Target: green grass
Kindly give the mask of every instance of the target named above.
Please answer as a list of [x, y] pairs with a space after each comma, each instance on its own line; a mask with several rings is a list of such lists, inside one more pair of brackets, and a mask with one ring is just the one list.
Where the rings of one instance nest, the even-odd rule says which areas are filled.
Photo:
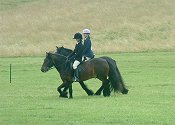
[[[175, 107], [175, 52], [150, 52], [146, 53], [126, 53], [110, 54], [106, 55], [115, 59], [129, 90], [129, 95], [113, 94], [109, 97], [97, 96], [88, 97], [78, 84], [74, 82], [73, 89], [73, 99], [67, 99], [59, 98], [59, 95], [56, 90], [61, 83], [60, 78], [55, 69], [52, 70], [47, 73], [42, 73], [40, 70], [44, 57], [29, 57], [7, 58], [0, 58], [0, 125], [29, 125], [33, 124], [40, 125], [57, 125], [61, 124], [64, 125], [68, 124], [77, 125], [173, 125], [175, 122], [174, 115]], [[93, 89], [95, 91], [101, 85], [100, 81], [96, 79], [85, 81], [89, 88]], [[12, 84], [9, 83], [9, 64], [12, 63]]]

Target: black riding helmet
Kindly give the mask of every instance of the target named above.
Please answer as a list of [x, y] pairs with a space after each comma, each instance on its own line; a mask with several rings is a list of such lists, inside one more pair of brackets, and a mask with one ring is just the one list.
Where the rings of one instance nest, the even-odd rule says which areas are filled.
[[76, 33], [73, 38], [74, 39], [83, 39], [81, 33]]

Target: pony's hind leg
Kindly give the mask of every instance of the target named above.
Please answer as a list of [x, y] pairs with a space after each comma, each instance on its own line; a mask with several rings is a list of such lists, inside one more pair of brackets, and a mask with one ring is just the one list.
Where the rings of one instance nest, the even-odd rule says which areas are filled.
[[83, 81], [81, 81], [79, 82], [81, 86], [89, 96], [93, 95], [94, 94], [92, 90], [88, 89], [86, 85], [85, 85]]
[[104, 88], [103, 83], [102, 86], [96, 91], [95, 95], [101, 95], [101, 93]]
[[105, 80], [105, 82], [104, 80], [102, 84], [104, 84], [101, 86], [104, 86], [103, 93], [104, 96], [107, 97], [105, 96], [110, 96], [110, 86], [109, 82], [111, 82], [109, 80]]

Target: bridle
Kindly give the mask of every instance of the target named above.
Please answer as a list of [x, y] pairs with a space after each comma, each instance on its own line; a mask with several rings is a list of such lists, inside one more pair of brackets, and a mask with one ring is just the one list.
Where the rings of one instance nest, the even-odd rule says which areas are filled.
[[[66, 58], [66, 61], [65, 62], [59, 65], [55, 65], [54, 67], [49, 68], [49, 70], [54, 69], [55, 67], [60, 67], [68, 63], [70, 61], [67, 56], [65, 56], [57, 53], [50, 53], [54, 55], [58, 55]], [[51, 58], [52, 59], [52, 58]], [[53, 61], [53, 60], [52, 61]]]

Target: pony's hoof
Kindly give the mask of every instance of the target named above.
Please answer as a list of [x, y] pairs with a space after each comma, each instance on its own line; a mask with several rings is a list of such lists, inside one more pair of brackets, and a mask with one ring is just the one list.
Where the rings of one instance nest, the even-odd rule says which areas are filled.
[[97, 92], [96, 91], [95, 95], [101, 95], [101, 93]]
[[88, 95], [89, 96], [95, 95], [94, 94], [92, 90], [91, 90], [87, 93]]
[[128, 89], [124, 89], [122, 92], [122, 94], [127, 94], [129, 90]]
[[70, 95], [69, 99], [73, 99], [72, 95], [71, 97]]
[[62, 92], [60, 95], [60, 97], [67, 98], [68, 98], [67, 92]]
[[103, 93], [104, 98], [105, 97], [109, 97], [110, 95], [110, 93]]
[[69, 97], [66, 95], [61, 95], [58, 97], [67, 98]]

